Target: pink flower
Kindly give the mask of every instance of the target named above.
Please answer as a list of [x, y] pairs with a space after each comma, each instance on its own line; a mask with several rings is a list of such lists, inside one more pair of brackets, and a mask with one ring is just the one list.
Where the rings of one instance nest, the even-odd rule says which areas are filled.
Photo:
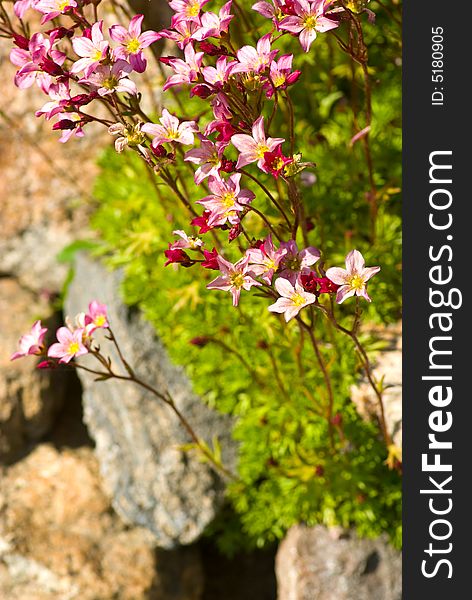
[[262, 284], [252, 278], [248, 273], [248, 262], [249, 258], [246, 256], [239, 260], [237, 263], [233, 264], [218, 255], [217, 259], [218, 265], [222, 275], [217, 278], [207, 285], [207, 289], [217, 289], [231, 292], [233, 299], [233, 306], [238, 306], [240, 295], [242, 289], [248, 290], [253, 286], [259, 286]]
[[258, 166], [261, 170], [265, 170], [264, 165], [264, 155], [268, 152], [270, 152], [286, 140], [279, 138], [266, 138], [264, 130], [264, 117], [260, 116], [254, 123], [252, 129], [252, 136], [245, 134], [236, 134], [231, 137], [231, 142], [240, 152], [237, 163], [236, 168], [241, 168], [246, 165], [257, 161]]
[[326, 4], [325, 0], [314, 0], [310, 2], [307, 0], [294, 0], [293, 4], [295, 15], [288, 16], [281, 21], [280, 28], [295, 34], [299, 34], [299, 40], [303, 49], [308, 52], [312, 42], [316, 39], [317, 32], [325, 32], [338, 27], [339, 23], [324, 16], [326, 8]]
[[294, 162], [293, 158], [287, 157], [283, 155], [280, 145], [274, 151], [264, 153], [264, 159], [263, 170], [268, 173], [272, 174], [276, 179], [283, 173], [285, 166]]
[[178, 235], [181, 239], [171, 245], [169, 245], [169, 249], [173, 250], [180, 249], [190, 249], [195, 250], [201, 247], [204, 243], [200, 239], [192, 236], [188, 236], [183, 230], [176, 230], [172, 232], [174, 235]]
[[268, 307], [268, 311], [284, 314], [285, 321], [288, 322], [298, 314], [302, 308], [316, 301], [316, 295], [306, 292], [301, 285], [297, 282], [293, 285], [287, 280], [282, 278], [278, 278], [275, 283], [275, 288], [281, 297], [273, 304]]
[[173, 0], [168, 4], [176, 13], [174, 19], [181, 21], [194, 22], [200, 25], [200, 14], [202, 7], [210, 0]]
[[42, 327], [41, 321], [37, 320], [34, 324], [29, 332], [21, 337], [18, 344], [19, 348], [11, 357], [10, 360], [14, 360], [29, 355], [41, 355], [44, 348], [44, 338], [47, 331], [47, 328]]
[[164, 251], [164, 254], [167, 260], [164, 266], [168, 266], [170, 264], [181, 264], [185, 267], [191, 266], [194, 262], [183, 250], [179, 248], [173, 250], [172, 247], [169, 243], [169, 249]]
[[180, 49], [184, 49], [186, 45], [192, 41], [197, 39], [197, 32], [199, 31], [199, 27], [196, 22], [184, 20], [178, 21], [175, 16], [172, 20], [172, 29], [168, 29], [160, 31], [160, 36], [166, 38], [174, 40]]
[[234, 72], [251, 72], [260, 73], [266, 70], [278, 52], [278, 50], [271, 50], [271, 34], [269, 33], [260, 38], [255, 48], [251, 46], [243, 46], [237, 53], [239, 64], [234, 67]]
[[196, 53], [191, 43], [185, 47], [184, 54], [185, 60], [177, 58], [161, 58], [161, 62], [163, 62], [174, 70], [175, 74], [169, 77], [163, 87], [163, 91], [165, 91], [171, 87], [184, 83], [191, 83], [197, 81], [201, 66], [204, 54], [203, 52]]
[[13, 48], [10, 53], [10, 59], [13, 64], [20, 67], [15, 76], [15, 85], [22, 89], [29, 88], [35, 81], [46, 95], [52, 82], [52, 77], [47, 71], [58, 69], [62, 72], [61, 66], [65, 59], [65, 55], [54, 49], [50, 41], [44, 37], [42, 33], [35, 33], [28, 42], [28, 50], [21, 48]]
[[209, 37], [221, 38], [222, 34], [228, 32], [229, 25], [234, 16], [230, 14], [232, 2], [231, 0], [221, 7], [218, 15], [212, 12], [206, 12], [201, 15], [201, 26], [196, 35], [196, 39], [200, 40], [204, 40]]
[[102, 31], [103, 21], [98, 21], [92, 26], [89, 37], [85, 35], [81, 37], [76, 37], [72, 39], [72, 44], [75, 52], [81, 58], [72, 65], [71, 72], [75, 74], [84, 71], [86, 77], [107, 57], [109, 44], [104, 38]]
[[60, 83], [52, 83], [49, 87], [48, 94], [51, 99], [51, 101], [44, 104], [42, 108], [35, 112], [35, 116], [38, 117], [45, 115], [47, 121], [57, 114], [65, 112], [66, 107], [70, 100], [70, 92], [68, 84]]
[[239, 224], [239, 218], [238, 213], [244, 210], [245, 206], [255, 198], [255, 194], [251, 191], [246, 189], [240, 190], [240, 182], [241, 174], [237, 173], [230, 176], [226, 181], [218, 177], [210, 177], [209, 182], [209, 187], [212, 194], [196, 202], [203, 205], [211, 213], [208, 219], [208, 226], [213, 227], [224, 225], [227, 221], [232, 225]]
[[23, 19], [24, 15], [29, 8], [35, 8], [35, 6], [38, 1], [39, 0], [19, 0], [15, 2], [14, 6], [14, 10], [15, 14], [18, 18]]
[[264, 281], [270, 285], [274, 274], [277, 270], [282, 259], [287, 251], [285, 248], [280, 248], [276, 250], [273, 243], [271, 235], [269, 235], [259, 248], [252, 248], [246, 251], [249, 258], [250, 272], [256, 276], [260, 276]]
[[74, 0], [38, 0], [34, 3], [33, 8], [44, 14], [41, 20], [41, 25], [55, 18], [61, 14], [63, 14], [70, 9], [77, 7], [77, 2]]
[[98, 302], [95, 300], [89, 303], [88, 312], [85, 316], [84, 321], [85, 325], [87, 329], [87, 334], [90, 335], [95, 329], [102, 328], [108, 328], [109, 324], [107, 314], [107, 306]]
[[128, 29], [120, 25], [114, 25], [109, 29], [109, 33], [112, 40], [120, 43], [120, 46], [114, 49], [113, 53], [116, 58], [128, 59], [134, 71], [141, 73], [145, 71], [147, 63], [143, 50], [159, 39], [161, 37], [159, 33], [149, 30], [150, 31], [141, 32], [144, 15], [138, 14], [131, 19]]
[[232, 73], [234, 68], [238, 64], [235, 60], [228, 63], [227, 57], [221, 56], [217, 59], [215, 67], [210, 66], [204, 67], [202, 71], [203, 77], [206, 82], [219, 88], [221, 88], [225, 82], [227, 82]]
[[97, 90], [98, 94], [102, 97], [116, 92], [127, 93], [131, 95], [137, 95], [137, 90], [136, 85], [126, 76], [132, 69], [131, 65], [124, 60], [118, 60], [113, 64], [100, 65], [87, 77], [83, 78], [78, 82], [94, 86]]
[[83, 123], [81, 115], [76, 112], [68, 112], [65, 116], [59, 119], [53, 126], [52, 130], [59, 130], [63, 132], [59, 140], [60, 143], [67, 143], [74, 134], [76, 138], [77, 137], [81, 138], [85, 135], [82, 128]]
[[53, 344], [48, 351], [48, 356], [54, 358], [60, 358], [59, 363], [69, 363], [74, 357], [78, 357], [87, 354], [88, 350], [83, 343], [83, 338], [84, 330], [79, 328], [72, 332], [66, 327], [60, 327], [57, 332], [57, 337], [58, 343]]
[[208, 219], [211, 215], [210, 211], [204, 211], [203, 215], [195, 217], [191, 222], [191, 226], [192, 225], [199, 228], [199, 235], [203, 234], [213, 229], [208, 224]]
[[356, 250], [352, 250], [346, 257], [346, 269], [335, 267], [329, 268], [326, 272], [326, 276], [334, 283], [341, 286], [337, 292], [336, 301], [340, 304], [347, 298], [355, 295], [364, 297], [367, 301], [371, 301], [366, 289], [367, 281], [373, 276], [381, 270], [379, 266], [366, 268], [364, 259], [361, 253]]
[[176, 142], [185, 145], [191, 145], [194, 141], [194, 133], [198, 131], [198, 127], [194, 121], [184, 122], [180, 123], [178, 118], [170, 114], [167, 109], [163, 109], [162, 116], [159, 120], [161, 124], [147, 123], [142, 126], [141, 131], [153, 136], [152, 147], [156, 147], [165, 142]]
[[184, 160], [199, 165], [194, 177], [195, 183], [198, 185], [206, 178], [210, 176], [218, 176], [221, 165], [221, 159], [224, 149], [224, 148], [218, 149], [216, 145], [202, 136], [199, 136], [201, 141], [200, 144], [200, 148], [194, 148], [186, 152]]
[[281, 263], [281, 271], [280, 276], [288, 280], [294, 285], [298, 279], [299, 275], [309, 273], [310, 271], [309, 267], [318, 261], [320, 257], [320, 251], [314, 247], [308, 247], [299, 252], [298, 247], [294, 240], [280, 243], [280, 247], [285, 249], [286, 253]]
[[278, 61], [272, 61], [270, 66], [269, 79], [264, 86], [268, 98], [272, 97], [274, 90], [285, 89], [290, 85], [294, 84], [299, 78], [301, 74], [299, 70], [292, 72], [292, 68], [293, 54], [281, 56]]

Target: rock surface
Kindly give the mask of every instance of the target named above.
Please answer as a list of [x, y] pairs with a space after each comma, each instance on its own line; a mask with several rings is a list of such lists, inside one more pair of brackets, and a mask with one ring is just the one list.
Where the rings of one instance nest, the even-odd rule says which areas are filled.
[[395, 550], [383, 539], [371, 540], [358, 538], [355, 534], [339, 530], [329, 530], [322, 526], [310, 528], [300, 525], [291, 528], [279, 548], [276, 560], [276, 571], [278, 586], [278, 600], [401, 600], [401, 554]]
[[47, 321], [50, 325], [55, 322], [47, 303], [41, 300], [38, 296], [23, 288], [13, 279], [0, 277], [0, 458], [0, 462], [10, 462], [30, 443], [38, 440], [48, 431], [63, 400], [67, 378], [64, 373], [40, 371], [36, 369], [37, 358], [31, 357], [11, 362], [9, 357], [16, 349], [19, 338], [30, 329], [33, 323], [39, 316], [48, 317]]
[[[402, 334], [401, 323], [382, 329], [378, 334], [380, 339], [386, 343], [386, 347], [377, 355], [373, 373], [378, 382], [383, 376], [385, 388], [383, 395], [385, 414], [387, 425], [396, 446], [402, 448]], [[360, 385], [352, 388], [351, 397], [358, 411], [362, 417], [369, 419], [377, 415], [378, 408], [375, 396], [369, 383], [364, 380]]]
[[109, 501], [101, 488], [97, 462], [90, 448], [59, 451], [48, 445], [39, 445], [26, 459], [3, 471], [0, 481], [0, 597], [12, 600], [113, 600], [198, 600], [204, 583], [198, 553], [193, 547], [168, 554], [154, 552], [152, 539], [148, 532], [138, 528], [128, 529], [110, 509]]
[[[190, 440], [169, 408], [148, 392], [132, 383], [113, 380], [95, 382], [93, 376], [83, 371], [79, 371], [84, 390], [84, 417], [96, 445], [96, 451], [105, 485], [113, 500], [113, 508], [128, 522], [145, 527], [154, 535], [157, 544], [163, 548], [171, 548], [178, 544], [189, 544], [198, 538], [213, 519], [223, 500], [223, 484], [208, 465], [202, 464], [194, 454], [184, 453], [180, 447]], [[66, 313], [72, 316], [86, 309], [90, 301], [95, 299], [108, 305], [110, 321], [115, 335], [127, 360], [141, 378], [159, 389], [168, 389], [180, 411], [185, 415], [199, 436], [210, 442], [216, 434], [224, 450], [224, 463], [231, 463], [234, 450], [230, 440], [230, 422], [209, 410], [191, 390], [191, 386], [181, 369], [171, 364], [152, 327], [134, 310], [128, 309], [119, 299], [120, 273], [109, 274], [102, 266], [79, 254], [75, 266], [75, 275], [66, 299]], [[104, 341], [102, 345], [119, 371], [119, 359], [110, 342]], [[88, 355], [82, 364], [97, 366], [97, 361]]]

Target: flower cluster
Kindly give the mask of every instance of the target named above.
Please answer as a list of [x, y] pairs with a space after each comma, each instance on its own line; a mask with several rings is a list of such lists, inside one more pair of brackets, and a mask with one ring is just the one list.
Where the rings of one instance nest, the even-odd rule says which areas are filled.
[[[308, 243], [309, 222], [305, 216], [295, 180], [296, 175], [309, 166], [295, 150], [294, 115], [288, 89], [300, 79], [302, 72], [293, 68], [294, 54], [281, 54], [276, 42], [282, 37], [295, 37], [307, 53], [317, 36], [338, 28], [352, 14], [341, 2], [321, 0], [277, 0], [256, 2], [252, 10], [269, 20], [270, 30], [251, 43], [235, 47], [231, 27], [244, 25], [240, 12], [233, 14], [232, 0], [213, 10], [208, 10], [209, 0], [171, 0], [169, 5], [173, 12], [170, 26], [160, 31], [143, 31], [143, 15], [135, 15], [126, 26], [119, 23], [106, 27], [94, 7], [92, 19], [87, 0], [19, 0], [13, 7], [21, 19], [29, 9], [42, 13], [42, 25], [58, 17], [71, 22], [26, 38], [24, 32], [10, 31], [16, 47], [11, 52], [10, 59], [18, 68], [14, 82], [23, 89], [37, 83], [50, 100], [35, 114], [57, 120], [52, 128], [62, 131], [61, 142], [84, 135], [84, 125], [95, 120], [107, 125], [119, 153], [128, 148], [137, 151], [156, 175], [160, 176], [192, 213], [188, 226], [199, 228], [199, 235], [213, 236], [208, 249], [204, 240], [180, 229], [173, 232], [180, 238], [165, 249], [166, 265], [177, 263], [185, 267], [197, 265], [220, 273], [207, 287], [231, 292], [235, 307], [242, 292], [257, 286], [259, 292], [276, 301], [268, 309], [283, 314], [288, 322], [309, 304], [318, 305], [323, 294], [335, 294], [338, 304], [355, 294], [370, 301], [365, 284], [380, 268], [365, 268], [362, 255], [354, 249], [346, 258], [346, 269], [332, 267], [324, 272], [320, 251]], [[150, 119], [141, 108], [139, 90], [133, 74], [142, 74], [148, 65], [144, 50], [161, 38], [176, 43], [176, 55], [159, 58], [160, 68], [164, 75], [163, 90], [177, 96], [187, 87], [190, 96], [202, 99], [202, 114], [179, 116], [164, 107], [156, 120]], [[62, 359], [75, 354], [60, 354], [67, 346], [83, 353], [90, 325], [73, 330], [63, 329], [51, 356]], [[187, 199], [178, 185], [177, 169], [185, 166], [192, 170], [195, 187]], [[275, 226], [260, 207], [259, 196], [262, 192], [269, 199], [284, 224]], [[284, 104], [290, 127], [284, 136], [272, 135], [280, 106]], [[221, 231], [228, 231], [228, 243], [238, 239], [239, 255], [233, 263], [219, 236]], [[105, 103], [115, 120], [111, 121], [93, 115], [86, 107], [100, 103]], [[254, 218], [262, 220], [263, 239], [249, 231]], [[272, 177], [278, 191], [270, 192], [262, 181]], [[283, 198], [281, 182], [287, 190]], [[246, 30], [253, 36], [255, 28]]]
[[17, 351], [11, 357], [11, 361], [30, 355], [36, 355], [44, 359], [38, 364], [38, 368], [48, 368], [60, 363], [69, 363], [74, 359], [89, 353], [92, 349], [93, 335], [97, 329], [108, 329], [107, 306], [96, 301], [91, 301], [87, 312], [79, 313], [73, 321], [67, 318], [67, 326], [60, 327], [56, 333], [57, 342], [47, 347], [44, 342], [48, 329], [42, 326], [41, 321], [36, 321], [29, 332], [20, 338]]

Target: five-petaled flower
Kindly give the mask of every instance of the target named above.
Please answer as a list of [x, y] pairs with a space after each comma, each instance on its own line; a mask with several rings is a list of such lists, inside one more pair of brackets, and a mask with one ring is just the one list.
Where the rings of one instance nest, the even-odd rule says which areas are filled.
[[143, 50], [159, 39], [160, 35], [154, 31], [150, 31], [141, 32], [144, 15], [138, 14], [131, 19], [128, 29], [120, 25], [113, 25], [109, 30], [110, 37], [114, 41], [119, 42], [119, 46], [112, 51], [115, 58], [128, 59], [133, 70], [139, 73], [143, 73], [146, 69], [147, 63]]
[[161, 124], [147, 123], [142, 126], [141, 131], [153, 136], [152, 147], [156, 147], [165, 142], [177, 142], [186, 145], [191, 145], [194, 141], [194, 134], [198, 129], [194, 121], [184, 122], [180, 123], [179, 119], [173, 115], [171, 115], [167, 109], [163, 109], [162, 116], [159, 120]]
[[326, 4], [325, 0], [315, 0], [311, 1], [305, 0], [294, 0], [293, 5], [295, 15], [290, 15], [284, 18], [280, 23], [280, 29], [287, 31], [294, 34], [299, 34], [299, 40], [301, 45], [305, 52], [308, 52], [312, 42], [316, 39], [317, 32], [325, 32], [338, 27], [339, 23], [325, 16], [326, 8]]
[[58, 358], [60, 363], [68, 363], [74, 358], [87, 354], [88, 350], [83, 341], [84, 333], [84, 329], [79, 328], [72, 332], [68, 327], [60, 327], [56, 334], [58, 342], [52, 345], [48, 350], [48, 356], [52, 358]]
[[238, 169], [251, 163], [257, 161], [258, 167], [265, 172], [265, 153], [273, 151], [286, 140], [282, 138], [266, 138], [264, 127], [264, 117], [260, 116], [254, 123], [252, 127], [252, 136], [245, 134], [236, 134], [232, 136], [231, 141], [234, 146], [240, 151], [236, 167]]
[[334, 283], [340, 286], [337, 292], [336, 302], [341, 303], [347, 298], [355, 295], [364, 297], [367, 301], [371, 301], [366, 289], [366, 285], [370, 278], [380, 271], [380, 266], [370, 267], [365, 267], [365, 262], [361, 253], [356, 250], [352, 250], [346, 257], [346, 269], [335, 267], [329, 268], [326, 272], [326, 276]]
[[217, 259], [218, 265], [222, 275], [218, 277], [207, 285], [207, 289], [217, 289], [231, 292], [233, 299], [233, 306], [238, 306], [240, 295], [242, 289], [248, 290], [253, 286], [260, 286], [261, 284], [248, 274], [249, 269], [248, 267], [249, 257], [245, 256], [234, 264], [226, 260], [222, 256], [218, 255]]
[[288, 322], [298, 314], [302, 308], [316, 301], [316, 295], [305, 291], [303, 287], [297, 282], [293, 285], [286, 279], [279, 277], [275, 282], [275, 287], [280, 296], [275, 303], [268, 307], [268, 311], [284, 314], [285, 321]]

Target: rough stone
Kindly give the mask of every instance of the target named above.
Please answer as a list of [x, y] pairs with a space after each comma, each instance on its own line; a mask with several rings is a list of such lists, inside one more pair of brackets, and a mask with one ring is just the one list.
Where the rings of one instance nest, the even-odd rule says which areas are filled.
[[[0, 480], [0, 597], [12, 600], [111, 600], [117, 598], [124, 600], [199, 600], [196, 594], [203, 584], [198, 552], [192, 548], [162, 558], [156, 555], [150, 534], [141, 528], [128, 529], [111, 510], [108, 498], [102, 491], [97, 462], [90, 448], [59, 451], [48, 445], [39, 445], [28, 457], [3, 471]], [[169, 569], [170, 561], [175, 567]], [[177, 576], [179, 583], [173, 582]]]
[[30, 443], [39, 440], [50, 428], [56, 414], [63, 401], [67, 379], [64, 373], [40, 371], [36, 369], [37, 359], [30, 357], [12, 362], [9, 357], [16, 349], [19, 338], [28, 331], [39, 315], [47, 318], [45, 323], [52, 325], [56, 322], [46, 302], [34, 294], [20, 286], [17, 281], [9, 278], [0, 278], [0, 458], [0, 462], [10, 462]]
[[278, 600], [401, 600], [401, 553], [394, 550], [383, 537], [376, 540], [360, 539], [353, 533], [338, 529], [329, 530], [321, 525], [311, 528], [301, 525], [296, 525], [290, 529], [279, 548], [276, 560], [276, 573], [278, 585]]
[[57, 262], [56, 257], [59, 252], [85, 231], [91, 196], [91, 186], [98, 169], [95, 164], [98, 150], [111, 140], [106, 130], [92, 124], [87, 127], [87, 135], [81, 140], [73, 139], [65, 145], [58, 142], [58, 132], [51, 131], [52, 123], [36, 117], [34, 113], [48, 100], [36, 84], [24, 91], [15, 87], [13, 79], [16, 68], [9, 62], [10, 43], [2, 39], [0, 43], [0, 84], [2, 91], [0, 102], [0, 162], [2, 166], [2, 179], [0, 187], [0, 221], [2, 228], [0, 239], [0, 274], [15, 275], [22, 284], [36, 291], [45, 290], [55, 292], [60, 290], [67, 272], [67, 266]]
[[[385, 389], [383, 393], [384, 408], [387, 425], [396, 446], [402, 448], [402, 337], [401, 322], [386, 329], [376, 331], [372, 329], [372, 333], [385, 343], [385, 347], [376, 358], [373, 371], [374, 376], [379, 382], [383, 376]], [[360, 415], [366, 419], [378, 416], [378, 405], [373, 390], [367, 381], [363, 380], [358, 386], [352, 386], [351, 397]]]
[[[183, 452], [181, 446], [191, 441], [171, 410], [153, 395], [132, 383], [114, 380], [95, 382], [93, 376], [86, 372], [78, 371], [84, 390], [84, 419], [96, 444], [96, 452], [105, 484], [113, 500], [113, 508], [128, 522], [145, 527], [152, 532], [158, 545], [163, 548], [171, 548], [178, 544], [189, 544], [199, 537], [218, 511], [223, 499], [223, 482], [208, 465], [202, 463], [194, 453]], [[224, 451], [224, 461], [227, 465], [233, 461], [234, 448], [230, 440], [230, 420], [212, 412], [192, 391], [190, 383], [181, 369], [171, 363], [152, 326], [141, 317], [138, 311], [129, 309], [119, 300], [120, 274], [109, 272], [83, 255], [78, 255], [75, 267], [75, 276], [66, 298], [66, 313], [72, 316], [86, 309], [89, 301], [95, 299], [108, 305], [110, 321], [115, 335], [127, 360], [141, 378], [158, 389], [168, 389], [176, 405], [192, 425], [199, 436], [209, 442], [217, 435]], [[119, 359], [111, 343], [104, 341], [101, 349], [109, 354], [116, 369], [119, 369]], [[85, 356], [83, 364], [97, 367], [97, 362], [93, 357]]]

